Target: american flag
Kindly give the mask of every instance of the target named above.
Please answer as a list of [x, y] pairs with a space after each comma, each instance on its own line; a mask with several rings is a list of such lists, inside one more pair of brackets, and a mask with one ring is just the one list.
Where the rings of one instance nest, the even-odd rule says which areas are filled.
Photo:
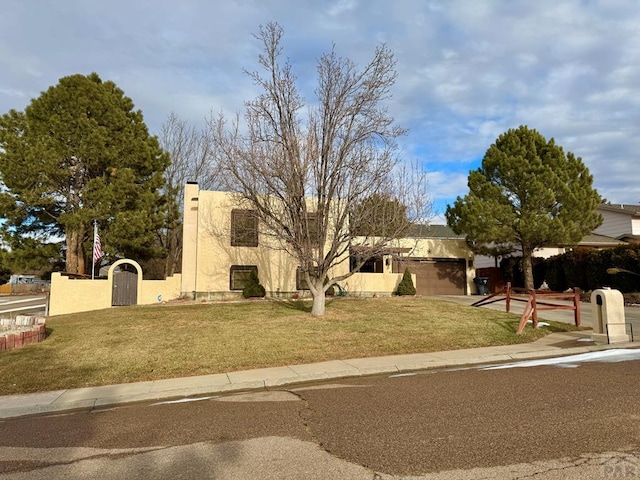
[[100, 238], [96, 227], [94, 235], [93, 258], [93, 263], [96, 264], [104, 255], [103, 251], [102, 251]]

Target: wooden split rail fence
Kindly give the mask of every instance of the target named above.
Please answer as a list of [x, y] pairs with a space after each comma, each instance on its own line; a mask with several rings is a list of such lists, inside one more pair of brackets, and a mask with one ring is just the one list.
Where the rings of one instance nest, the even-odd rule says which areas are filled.
[[[561, 309], [574, 311], [574, 322], [577, 327], [580, 327], [580, 288], [575, 288], [570, 292], [553, 292], [546, 290], [536, 290], [512, 287], [509, 281], [502, 292], [497, 292], [481, 299], [471, 305], [478, 307], [505, 300], [506, 304], [506, 313], [510, 312], [511, 302], [517, 301], [526, 303], [516, 334], [521, 334], [529, 319], [532, 318], [534, 328], [538, 327], [538, 311], [545, 310], [556, 310]], [[564, 303], [550, 303], [549, 301], [570, 301], [570, 304]]]

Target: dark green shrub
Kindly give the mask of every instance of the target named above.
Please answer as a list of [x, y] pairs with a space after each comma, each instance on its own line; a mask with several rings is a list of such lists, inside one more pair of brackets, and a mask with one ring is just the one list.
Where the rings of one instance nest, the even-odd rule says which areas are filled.
[[505, 282], [510, 282], [512, 287], [517, 287], [522, 288], [524, 285], [524, 277], [522, 269], [521, 259], [517, 257], [504, 257], [500, 262], [500, 267], [504, 276]]
[[[586, 259], [583, 268], [585, 269], [587, 278], [586, 285], [579, 287], [584, 290], [588, 291], [607, 286], [618, 288], [614, 283], [617, 279], [613, 277], [606, 272], [607, 268], [613, 266], [612, 259], [613, 249], [607, 249], [605, 250], [593, 250]], [[568, 268], [572, 268], [574, 265], [567, 265]]]
[[546, 271], [545, 280], [552, 291], [560, 292], [565, 291], [568, 287], [564, 271], [563, 255], [557, 255], [546, 259]]
[[256, 269], [251, 271], [248, 282], [244, 288], [242, 292], [243, 298], [258, 297], [264, 297], [266, 294], [265, 288], [260, 284]]
[[[524, 272], [522, 262], [522, 257], [504, 257], [500, 263], [500, 267], [504, 276], [505, 282], [511, 282], [511, 287], [524, 288]], [[539, 288], [545, 280], [546, 268], [544, 259], [533, 256], [532, 260], [534, 287]]]
[[9, 283], [12, 273], [10, 270], [4, 267], [0, 266], [0, 285], [4, 284]]
[[546, 266], [545, 262], [543, 258], [533, 257], [532, 260], [533, 273], [534, 283], [534, 288], [538, 289], [542, 285], [545, 280], [546, 274]]
[[[334, 296], [335, 294], [335, 289], [334, 284], [333, 284], [329, 286], [329, 288], [325, 291], [325, 295], [328, 296]], [[325, 277], [324, 284], [325, 286], [329, 281], [328, 277]]]
[[564, 254], [546, 259], [547, 282], [552, 290], [562, 291], [568, 288], [578, 287], [585, 291], [590, 291], [607, 286], [617, 289], [624, 293], [639, 292], [640, 288], [639, 277], [633, 274], [621, 273], [614, 275], [607, 273], [607, 268], [616, 267], [640, 274], [640, 245], [623, 245], [610, 249], [595, 250], [591, 249], [578, 248]]
[[[640, 245], [622, 245], [611, 250], [611, 256], [608, 265], [604, 268], [615, 267], [639, 274], [640, 274]], [[636, 292], [640, 292], [640, 278], [636, 275], [624, 272], [613, 275], [606, 274], [609, 278], [607, 284], [625, 293]]]
[[402, 279], [398, 286], [396, 293], [398, 295], [416, 295], [416, 290], [414, 285], [412, 279], [410, 272], [408, 268], [406, 268]]
[[590, 261], [590, 255], [593, 251], [593, 250], [582, 248], [575, 248], [575, 249], [564, 254], [564, 273], [567, 284], [567, 288], [572, 288], [577, 287], [583, 290], [588, 289], [589, 282], [587, 268]]

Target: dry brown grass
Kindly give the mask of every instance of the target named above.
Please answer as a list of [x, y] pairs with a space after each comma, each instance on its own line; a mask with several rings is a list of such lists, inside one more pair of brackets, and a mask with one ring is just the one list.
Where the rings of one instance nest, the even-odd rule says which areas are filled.
[[49, 337], [43, 342], [0, 354], [0, 395], [217, 373], [246, 369], [338, 359], [445, 350], [528, 342], [545, 335], [550, 331], [571, 330], [572, 326], [553, 323], [550, 329], [526, 329], [524, 335], [516, 337], [515, 332], [519, 318], [515, 315], [425, 298], [337, 299], [328, 302], [326, 315], [321, 318], [310, 317], [308, 302], [252, 301], [236, 303], [122, 307], [86, 313], [48, 318]]

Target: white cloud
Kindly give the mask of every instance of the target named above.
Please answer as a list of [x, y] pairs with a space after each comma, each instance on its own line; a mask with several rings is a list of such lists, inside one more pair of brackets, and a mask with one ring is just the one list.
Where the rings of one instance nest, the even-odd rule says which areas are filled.
[[593, 174], [598, 191], [613, 202], [640, 202], [640, 171], [635, 164], [640, 145], [640, 29], [640, 4], [632, 1], [476, 0], [384, 1], [331, 0], [326, 2], [271, 0], [241, 0], [218, 2], [195, 0], [145, 2], [138, 0], [99, 2], [64, 0], [46, 3], [28, 0], [3, 7], [3, 28], [0, 32], [0, 112], [25, 108], [27, 101], [67, 74], [97, 72], [105, 79], [113, 79], [141, 108], [152, 131], [157, 131], [169, 111], [196, 123], [210, 112], [235, 112], [257, 92], [242, 70], [255, 70], [259, 45], [252, 36], [260, 25], [275, 19], [285, 28], [284, 55], [290, 58], [307, 97], [312, 98], [316, 59], [335, 44], [337, 52], [363, 65], [370, 59], [376, 44], [385, 41], [396, 54], [399, 77], [388, 108], [410, 132], [401, 145], [406, 156], [423, 159], [428, 170], [433, 169], [432, 186], [443, 201], [466, 193], [466, 176], [500, 133], [525, 123], [584, 159]]

